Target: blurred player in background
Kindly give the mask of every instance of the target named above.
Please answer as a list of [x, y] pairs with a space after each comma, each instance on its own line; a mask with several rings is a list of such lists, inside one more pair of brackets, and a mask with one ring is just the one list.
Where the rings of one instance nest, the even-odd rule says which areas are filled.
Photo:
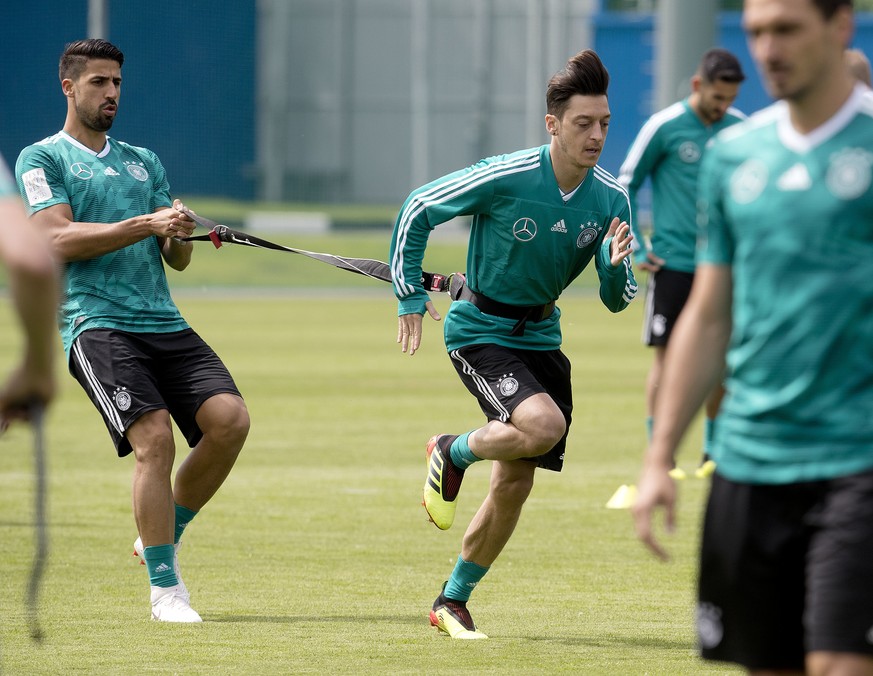
[[17, 193], [15, 182], [4, 160], [0, 155], [0, 260], [5, 268], [10, 295], [24, 336], [23, 354], [21, 360], [0, 387], [0, 433], [15, 419], [27, 419], [32, 405], [45, 406], [52, 401], [56, 390], [53, 353], [56, 339], [56, 314], [59, 297], [59, 274], [45, 235], [30, 224]]
[[[636, 211], [637, 197], [647, 178], [652, 181], [653, 225], [650, 244], [642, 235], [638, 218], [634, 221], [635, 267], [649, 272], [644, 319], [643, 341], [654, 349], [654, 359], [646, 381], [647, 434], [650, 439], [664, 356], [674, 325], [687, 300], [694, 277], [697, 230], [696, 219], [696, 193], [699, 168], [706, 146], [715, 134], [746, 117], [732, 106], [745, 75], [737, 58], [731, 52], [716, 48], [705, 52], [691, 81], [691, 95], [656, 113], [644, 124], [632, 145], [620, 170], [619, 180], [628, 190], [632, 207]], [[697, 475], [708, 476], [714, 468], [708, 452], [712, 439], [719, 407], [724, 391], [719, 383], [707, 399], [702, 461]]]
[[594, 260], [603, 303], [614, 313], [626, 307], [637, 291], [630, 263], [630, 210], [627, 194], [612, 175], [597, 166], [611, 117], [607, 96], [608, 74], [595, 52], [588, 50], [576, 54], [548, 84], [545, 126], [552, 139], [548, 145], [485, 159], [473, 166], [441, 178], [412, 192], [399, 213], [392, 239], [390, 257], [399, 309], [399, 340], [403, 351], [413, 355], [420, 347], [424, 312], [441, 319], [421, 284], [421, 264], [431, 229], [459, 215], [473, 215], [467, 260], [466, 285], [455, 287], [445, 326], [446, 347], [461, 380], [477, 400], [489, 423], [468, 433], [435, 435], [427, 445], [427, 476], [422, 497], [429, 516], [440, 529], [448, 529], [454, 521], [457, 496], [465, 470], [478, 460], [493, 460], [489, 493], [466, 531], [457, 564], [430, 612], [431, 623], [454, 638], [488, 638], [478, 631], [466, 607], [467, 599], [510, 539], [533, 484], [536, 467], [561, 471], [572, 410], [570, 363], [561, 351], [560, 310], [554, 305], [563, 290]]
[[668, 473], [680, 439], [707, 393], [721, 379], [727, 355], [727, 392], [712, 453], [717, 462], [704, 523], [698, 591], [697, 630], [703, 658], [743, 664], [751, 673], [873, 674], [873, 364], [873, 289], [869, 263], [873, 250], [873, 92], [850, 75], [842, 53], [852, 38], [854, 26], [851, 0], [745, 0], [742, 20], [751, 52], [772, 97], [782, 100], [719, 135], [707, 152], [700, 178], [700, 248], [694, 288], [667, 352], [652, 441], [645, 456], [634, 512], [638, 535], [657, 555], [666, 556], [652, 529], [653, 511], [663, 505], [668, 527], [674, 526], [675, 486]]
[[[164, 168], [154, 153], [107, 137], [118, 110], [123, 53], [105, 40], [91, 39], [68, 44], [61, 58], [59, 72], [68, 111], [62, 131], [22, 150], [16, 168], [20, 189], [34, 221], [48, 234], [60, 259], [66, 264], [61, 331], [71, 373], [79, 381], [103, 417], [119, 456], [134, 454], [133, 507], [139, 535], [134, 546], [149, 570], [153, 619], [172, 622], [201, 622], [179, 571], [177, 552], [183, 529], [220, 487], [237, 459], [250, 427], [247, 409], [229, 373], [214, 351], [186, 324], [170, 295], [164, 265], [183, 271], [191, 260], [193, 244], [179, 240], [193, 232], [194, 222], [174, 208]], [[176, 452], [171, 419], [178, 425], [192, 449], [170, 481]]]

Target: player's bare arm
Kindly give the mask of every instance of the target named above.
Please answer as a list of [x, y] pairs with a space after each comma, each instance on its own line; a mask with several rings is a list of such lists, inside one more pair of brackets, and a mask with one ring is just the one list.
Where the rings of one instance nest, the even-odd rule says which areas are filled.
[[673, 468], [675, 451], [696, 412], [700, 409], [708, 394], [724, 375], [724, 358], [731, 330], [731, 269], [727, 266], [702, 265], [697, 271], [689, 300], [675, 328], [667, 350], [661, 383], [661, 392], [656, 404], [654, 429], [651, 443], [646, 453], [636, 499], [632, 512], [637, 533], [644, 544], [659, 558], [666, 559], [667, 554], [654, 535], [653, 518], [658, 506], [665, 509], [665, 524], [669, 532], [675, 526], [675, 487], [668, 473]]
[[0, 386], [0, 433], [12, 419], [28, 419], [31, 406], [36, 403], [46, 405], [53, 399], [56, 389], [54, 366], [56, 311], [59, 293], [58, 271], [43, 235], [28, 222], [19, 200], [10, 198], [0, 199], [0, 257], [6, 267], [10, 297], [18, 314], [25, 341], [23, 358]]
[[93, 223], [75, 222], [69, 204], [59, 204], [42, 209], [31, 216], [32, 221], [47, 232], [54, 251], [60, 259], [66, 261], [87, 260], [117, 250], [153, 235], [160, 237], [185, 237], [193, 233], [194, 225], [187, 217], [170, 207], [160, 209], [155, 212], [113, 223]]
[[[398, 330], [397, 341], [401, 346], [401, 351], [404, 353], [408, 352], [412, 357], [419, 348], [421, 344], [423, 324], [423, 314], [412, 313], [404, 315], [398, 316]], [[433, 320], [440, 321], [441, 317], [435, 308], [432, 301], [426, 303], [426, 310]]]

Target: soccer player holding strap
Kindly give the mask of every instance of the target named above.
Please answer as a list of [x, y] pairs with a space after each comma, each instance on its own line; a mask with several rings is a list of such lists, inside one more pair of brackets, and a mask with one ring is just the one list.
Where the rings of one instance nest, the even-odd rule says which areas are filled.
[[476, 398], [489, 423], [468, 433], [435, 435], [426, 446], [428, 471], [423, 493], [424, 506], [437, 528], [448, 529], [453, 523], [458, 492], [465, 470], [478, 460], [493, 460], [489, 493], [466, 532], [456, 566], [429, 613], [432, 625], [455, 638], [487, 638], [475, 625], [465, 605], [471, 593], [508, 542], [533, 485], [536, 467], [561, 471], [572, 410], [570, 363], [561, 351], [560, 309], [554, 305], [559, 296], [593, 259], [599, 277], [601, 301], [613, 312], [623, 310], [633, 298], [637, 289], [630, 263], [630, 208], [626, 192], [610, 174], [597, 165], [611, 116], [607, 98], [608, 74], [596, 53], [588, 49], [574, 56], [548, 83], [545, 122], [551, 144], [483, 160], [470, 167], [443, 177], [412, 192], [398, 214], [389, 255], [399, 304], [399, 341], [403, 351], [413, 355], [420, 347], [424, 312], [441, 319], [420, 283], [421, 265], [431, 229], [459, 215], [473, 216], [467, 256], [466, 285], [456, 292], [445, 322], [445, 344], [462, 382]]
[[705, 515], [699, 574], [697, 630], [703, 658], [738, 663], [753, 673], [873, 674], [873, 416], [873, 285], [868, 262], [873, 253], [873, 93], [850, 74], [843, 57], [854, 30], [852, 0], [745, 0], [742, 20], [751, 53], [772, 96], [782, 100], [720, 134], [707, 153], [700, 175], [700, 246], [693, 290], [668, 347], [652, 442], [646, 453], [633, 512], [640, 539], [659, 556], [667, 556], [651, 527], [655, 509], [664, 506], [668, 528], [674, 521], [675, 487], [668, 474], [679, 441], [709, 389], [721, 378], [726, 355], [729, 378], [712, 454], [717, 462]]
[[[70, 371], [83, 387], [103, 417], [119, 456], [134, 454], [133, 509], [139, 535], [133, 547], [148, 566], [153, 619], [172, 622], [201, 622], [179, 573], [177, 551], [183, 529], [220, 487], [237, 459], [250, 427], [247, 409], [229, 373], [215, 352], [187, 325], [170, 296], [164, 263], [179, 271], [187, 268], [194, 245], [178, 240], [194, 231], [194, 221], [174, 208], [165, 171], [155, 153], [106, 136], [118, 111], [123, 53], [109, 42], [93, 38], [68, 44], [60, 60], [59, 75], [68, 110], [62, 131], [22, 150], [16, 168], [20, 190], [30, 209], [31, 219], [48, 233], [59, 257], [66, 265], [60, 328]], [[171, 482], [175, 448], [171, 419], [175, 421], [192, 449]]]
[[30, 406], [46, 406], [54, 397], [56, 389], [54, 363], [56, 313], [59, 296], [58, 271], [46, 237], [29, 222], [17, 193], [15, 182], [4, 160], [0, 155], [0, 259], [5, 267], [11, 296], [25, 339], [22, 359], [0, 387], [0, 434], [12, 420], [28, 418]]
[[[646, 381], [647, 435], [651, 439], [653, 417], [665, 352], [674, 325], [687, 300], [694, 277], [695, 262], [694, 255], [697, 235], [696, 196], [699, 168], [707, 144], [719, 131], [744, 119], [745, 115], [732, 106], [745, 75], [737, 58], [727, 50], [714, 48], [704, 54], [690, 82], [692, 92], [688, 97], [654, 114], [644, 124], [630, 148], [619, 174], [619, 181], [627, 188], [634, 211], [639, 191], [648, 177], [652, 180], [653, 228], [650, 246], [639, 230], [639, 221], [634, 221], [635, 267], [649, 272], [644, 318], [643, 341], [654, 349], [654, 359]], [[713, 464], [708, 456], [719, 407], [724, 391], [719, 383], [707, 399], [702, 461], [697, 473], [701, 477], [710, 475]]]

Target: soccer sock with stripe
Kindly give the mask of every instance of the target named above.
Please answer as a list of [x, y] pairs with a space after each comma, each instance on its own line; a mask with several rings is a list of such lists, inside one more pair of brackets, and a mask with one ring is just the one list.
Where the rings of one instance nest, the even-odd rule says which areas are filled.
[[143, 551], [143, 556], [149, 576], [151, 586], [164, 587], [169, 587], [177, 585], [178, 583], [174, 567], [174, 546], [170, 544], [145, 547]]
[[198, 512], [189, 509], [178, 504], [175, 504], [175, 521], [174, 544], [179, 542], [183, 532], [191, 520], [196, 516]]
[[473, 590], [479, 582], [489, 570], [489, 568], [480, 566], [472, 562], [465, 561], [461, 556], [459, 556], [453, 571], [446, 585], [443, 593], [446, 598], [462, 602], [468, 601]]
[[451, 462], [458, 468], [465, 471], [469, 466], [478, 461], [483, 460], [474, 454], [470, 448], [468, 440], [472, 432], [468, 432], [458, 436], [451, 444], [449, 451]]

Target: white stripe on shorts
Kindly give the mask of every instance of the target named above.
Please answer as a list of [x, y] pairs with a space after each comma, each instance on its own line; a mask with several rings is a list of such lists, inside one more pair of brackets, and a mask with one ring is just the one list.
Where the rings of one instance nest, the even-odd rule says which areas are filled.
[[455, 350], [450, 353], [451, 358], [462, 364], [463, 373], [470, 376], [476, 384], [477, 389], [492, 406], [497, 414], [500, 422], [508, 422], [510, 417], [510, 413], [503, 405], [500, 400], [494, 393], [489, 386], [485, 378], [478, 375], [473, 367], [460, 355], [459, 350]]
[[124, 435], [125, 429], [120, 417], [111, 400], [106, 393], [101, 384], [94, 374], [91, 366], [81, 349], [77, 340], [73, 343], [72, 350], [72, 356], [84, 374], [93, 392], [98, 403], [98, 406], [105, 417], [110, 422], [120, 435]]

